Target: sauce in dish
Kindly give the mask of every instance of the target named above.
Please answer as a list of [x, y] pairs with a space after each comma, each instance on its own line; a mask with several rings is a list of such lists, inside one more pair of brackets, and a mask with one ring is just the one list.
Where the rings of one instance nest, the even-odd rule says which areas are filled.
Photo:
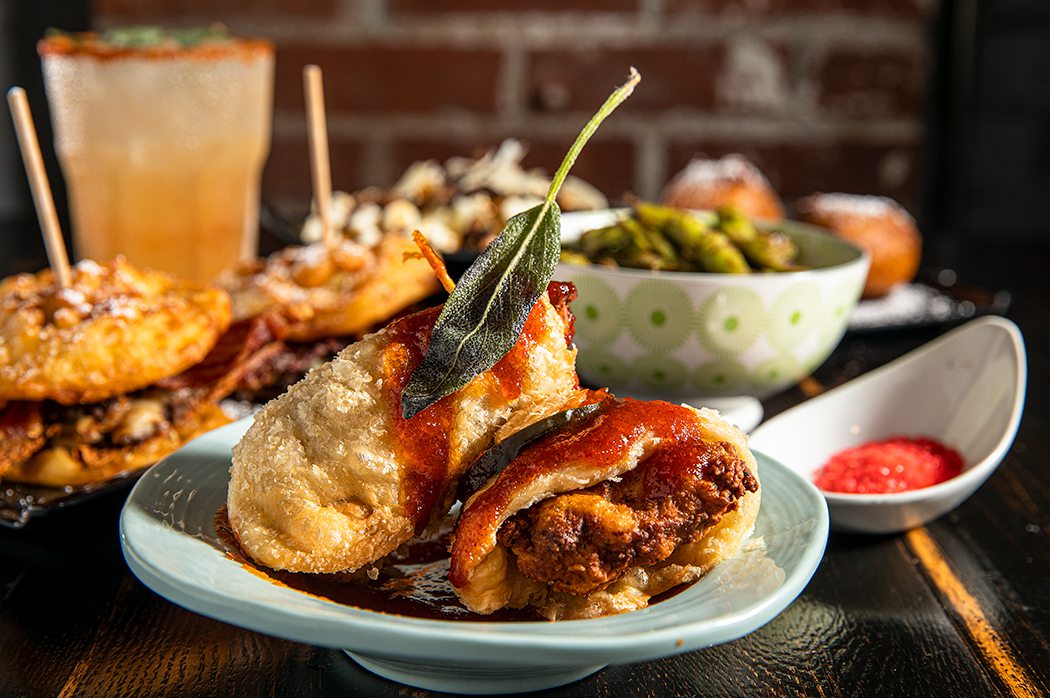
[[[481, 622], [514, 622], [547, 620], [530, 607], [522, 609], [503, 609], [487, 615], [473, 613], [461, 603], [448, 581], [450, 526], [445, 526], [433, 537], [411, 541], [388, 556], [371, 570], [342, 575], [296, 573], [269, 569], [254, 562], [240, 548], [229, 522], [226, 506], [222, 506], [216, 513], [214, 521], [216, 539], [209, 541], [246, 570], [279, 585], [336, 603], [370, 611], [433, 620]], [[685, 590], [690, 585], [680, 585], [650, 600], [650, 605], [672, 597]]]
[[270, 569], [253, 562], [240, 547], [229, 523], [227, 509], [223, 505], [215, 515], [216, 544], [231, 559], [241, 564], [243, 568], [276, 584], [340, 604], [377, 612], [428, 619], [466, 621], [535, 621], [543, 619], [529, 610], [505, 610], [489, 615], [473, 614], [460, 602], [447, 580], [450, 527], [444, 527], [433, 537], [411, 541], [372, 567], [345, 574], [319, 574], [297, 573]]
[[859, 494], [881, 494], [902, 492], [924, 488], [946, 481], [960, 474], [963, 466], [962, 457], [953, 449], [931, 438], [897, 436], [882, 441], [865, 443], [860, 446], [842, 451], [835, 455], [815, 474], [814, 483], [823, 491]]

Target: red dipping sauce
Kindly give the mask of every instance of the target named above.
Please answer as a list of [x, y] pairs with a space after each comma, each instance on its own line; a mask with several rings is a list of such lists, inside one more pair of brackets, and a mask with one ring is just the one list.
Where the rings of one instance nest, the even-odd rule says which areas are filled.
[[902, 492], [924, 488], [943, 482], [960, 474], [963, 466], [962, 458], [957, 451], [933, 439], [897, 436], [882, 441], [866, 443], [860, 446], [845, 450], [835, 455], [815, 474], [814, 483], [823, 491], [860, 494], [878, 494]]

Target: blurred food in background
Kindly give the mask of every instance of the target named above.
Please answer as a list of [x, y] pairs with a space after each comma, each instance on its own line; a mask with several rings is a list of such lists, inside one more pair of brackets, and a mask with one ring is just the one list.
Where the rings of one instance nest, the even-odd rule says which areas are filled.
[[270, 147], [273, 82], [274, 48], [267, 40], [232, 38], [220, 24], [202, 28], [171, 30], [154, 27], [138, 27], [72, 34], [52, 30], [38, 43], [55, 135], [55, 146], [68, 189], [75, 250], [79, 258], [109, 260], [122, 253], [134, 264], [165, 270], [197, 281], [208, 281], [227, 266], [256, 254], [261, 171]]
[[724, 205], [715, 213], [683, 210], [644, 202], [635, 202], [630, 210], [625, 212], [613, 224], [585, 232], [578, 240], [563, 245], [562, 262], [595, 264], [654, 270], [740, 274], [759, 272], [795, 271], [802, 268], [797, 264], [798, 248], [788, 235], [774, 228], [758, 228], [738, 209]]
[[885, 295], [897, 286], [912, 281], [918, 270], [922, 249], [922, 239], [914, 220], [897, 202], [885, 197], [832, 193], [817, 193], [802, 199], [797, 203], [798, 213], [801, 220], [830, 229], [838, 236], [866, 250], [871, 255], [871, 266], [863, 294], [864, 298], [877, 298]]
[[359, 338], [373, 327], [382, 324], [436, 292], [438, 283], [429, 265], [418, 257], [418, 249], [411, 239], [398, 234], [382, 234], [374, 243], [367, 245], [344, 238], [331, 250], [320, 242], [288, 247], [267, 258], [241, 264], [222, 273], [217, 282], [231, 293], [235, 319], [243, 320], [271, 313], [279, 314], [287, 325], [284, 336], [296, 342], [312, 342], [332, 337]]
[[718, 159], [697, 155], [668, 183], [663, 195], [664, 204], [677, 208], [703, 210], [712, 210], [731, 205], [746, 217], [767, 220], [781, 220], [784, 216], [784, 209], [780, 199], [767, 178], [751, 161], [739, 154], [731, 154]]
[[244, 328], [231, 324], [230, 300], [224, 291], [159, 272], [136, 268], [120, 258], [104, 264], [83, 260], [72, 268], [72, 285], [60, 289], [51, 270], [13, 276], [0, 282], [0, 447], [0, 477], [7, 481], [62, 487], [95, 482], [150, 465], [199, 434], [231, 420], [217, 404], [234, 390], [244, 372], [249, 370], [258, 345], [246, 349]]
[[[462, 157], [449, 158], [443, 165], [431, 159], [411, 164], [391, 189], [368, 188], [353, 194], [338, 191], [333, 195], [331, 217], [334, 227], [352, 240], [368, 245], [376, 245], [385, 232], [409, 236], [414, 229], [422, 231], [434, 248], [445, 253], [483, 250], [500, 231], [511, 216], [541, 203], [550, 183], [550, 175], [541, 169], [524, 170], [520, 164], [527, 150], [518, 140], [509, 139], [477, 159]], [[557, 202], [564, 212], [607, 208], [609, 202], [599, 190], [579, 178], [569, 175], [558, 195]], [[322, 239], [321, 217], [315, 212], [307, 218], [302, 231], [303, 241], [314, 242]]]

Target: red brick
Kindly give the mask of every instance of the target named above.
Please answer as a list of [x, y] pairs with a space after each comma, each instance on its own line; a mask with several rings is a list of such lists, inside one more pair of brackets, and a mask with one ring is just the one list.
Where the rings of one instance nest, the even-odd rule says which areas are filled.
[[110, 22], [149, 22], [158, 19], [196, 17], [206, 23], [223, 19], [227, 16], [294, 15], [309, 17], [325, 17], [337, 15], [340, 7], [340, 0], [166, 0], [162, 1], [124, 0], [94, 0], [94, 16]]
[[668, 178], [682, 169], [693, 155], [701, 153], [714, 157], [737, 151], [748, 157], [764, 172], [789, 208], [800, 197], [817, 191], [883, 195], [896, 199], [914, 213], [920, 196], [919, 146], [910, 140], [894, 143], [876, 143], [859, 140], [810, 143], [795, 141], [758, 145], [742, 142], [716, 141], [712, 142], [674, 143], [668, 148]]
[[501, 67], [501, 54], [495, 50], [453, 49], [383, 44], [373, 44], [341, 47], [294, 44], [277, 44], [275, 101], [278, 107], [303, 109], [302, 66], [314, 62], [324, 68], [326, 105], [329, 110], [356, 113], [397, 112], [428, 112], [451, 108], [491, 112], [496, 106], [497, 81]]
[[819, 104], [829, 113], [849, 117], [913, 116], [921, 112], [922, 71], [919, 56], [913, 52], [890, 52], [867, 49], [840, 49], [829, 54], [813, 77], [819, 88]]
[[781, 16], [797, 14], [858, 14], [867, 16], [926, 17], [931, 13], [935, 4], [920, 0], [666, 0], [665, 11], [670, 17], [717, 15], [723, 14], [757, 16]]
[[530, 109], [539, 112], [552, 112], [570, 110], [593, 111], [602, 103], [612, 89], [623, 82], [631, 65], [635, 66], [642, 74], [642, 82], [622, 109], [632, 111], [687, 107], [707, 109], [714, 107], [716, 102], [716, 77], [724, 61], [724, 51], [721, 46], [686, 46], [681, 47], [589, 50], [557, 50], [532, 53], [529, 60], [528, 95]]
[[[633, 189], [633, 174], [635, 170], [635, 158], [633, 145], [627, 141], [618, 139], [604, 139], [599, 135], [588, 144], [572, 169], [572, 174], [596, 186], [612, 200], [619, 200], [623, 193]], [[501, 139], [460, 141], [428, 140], [404, 140], [395, 147], [395, 171], [399, 173], [416, 160], [435, 159], [441, 162], [452, 156], [480, 156], [487, 150], [498, 145]], [[522, 165], [527, 169], [537, 167], [553, 174], [571, 143], [572, 137], [567, 135], [564, 140], [522, 138], [528, 149]]]
[[[302, 201], [304, 210], [310, 206], [311, 188], [308, 148], [304, 121], [302, 138], [287, 137], [275, 139], [263, 174], [262, 195], [265, 200], [281, 200], [298, 199]], [[330, 152], [333, 188], [337, 190], [352, 191], [363, 187], [369, 183], [361, 181], [359, 173], [361, 169], [358, 165], [362, 151], [361, 144], [353, 141], [330, 138]]]
[[431, 15], [457, 13], [480, 13], [487, 14], [513, 12], [627, 12], [637, 10], [637, 0], [439, 0], [389, 0], [388, 10], [392, 16], [405, 15]]

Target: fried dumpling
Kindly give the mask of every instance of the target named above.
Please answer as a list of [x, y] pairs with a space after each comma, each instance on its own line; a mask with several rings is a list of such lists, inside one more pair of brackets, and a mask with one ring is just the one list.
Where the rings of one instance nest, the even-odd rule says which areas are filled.
[[234, 450], [227, 507], [232, 528], [244, 550], [257, 561], [272, 568], [301, 572], [330, 573], [356, 570], [378, 560], [445, 515], [454, 501], [457, 479], [509, 419], [537, 419], [556, 411], [579, 389], [574, 366], [575, 349], [571, 348], [571, 318], [565, 305], [575, 292], [556, 293], [554, 306], [545, 294], [533, 309], [515, 346], [500, 362], [462, 388], [405, 421], [401, 413], [401, 394], [412, 372], [422, 359], [440, 309], [431, 309], [396, 320], [382, 330], [346, 348], [334, 360], [314, 370], [257, 414], [253, 424]]
[[530, 441], [510, 463], [464, 503], [454, 534], [449, 581], [467, 607], [479, 614], [531, 605], [551, 620], [596, 617], [646, 607], [650, 598], [682, 583], [693, 582], [715, 565], [736, 552], [751, 531], [760, 504], [756, 462], [747, 447], [745, 436], [712, 411], [656, 401], [606, 398], [594, 415]]

